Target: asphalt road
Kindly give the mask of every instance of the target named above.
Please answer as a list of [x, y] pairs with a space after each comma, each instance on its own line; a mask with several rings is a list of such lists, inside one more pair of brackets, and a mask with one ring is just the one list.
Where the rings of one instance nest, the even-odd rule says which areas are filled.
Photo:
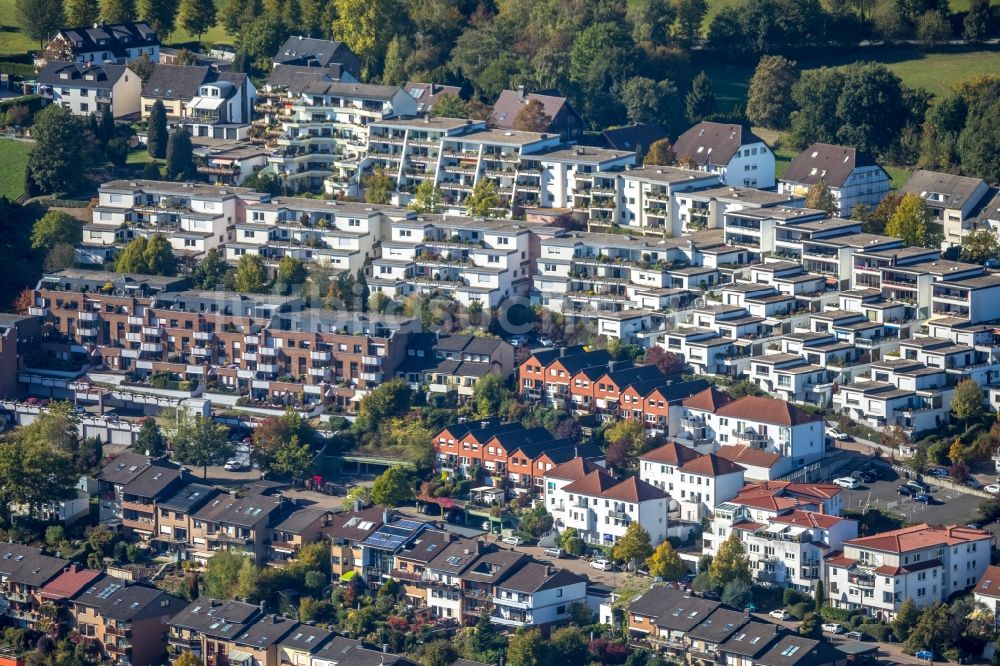
[[[906, 478], [896, 478], [889, 480], [880, 480], [853, 490], [842, 490], [843, 508], [862, 511], [866, 508], [874, 508], [904, 516], [907, 522], [912, 523], [926, 522], [932, 524], [966, 524], [977, 520], [978, 508], [982, 500], [979, 496], [966, 494], [947, 488], [936, 486], [925, 475], [924, 480], [929, 483], [934, 503], [927, 505], [914, 501], [912, 497], [899, 495], [896, 488], [905, 482]], [[1000, 526], [993, 525], [989, 527], [1000, 530]]]

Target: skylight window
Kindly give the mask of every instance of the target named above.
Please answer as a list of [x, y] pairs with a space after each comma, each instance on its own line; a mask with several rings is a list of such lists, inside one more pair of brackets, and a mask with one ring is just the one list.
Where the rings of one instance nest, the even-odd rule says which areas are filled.
[[789, 657], [793, 655], [798, 651], [799, 651], [800, 647], [796, 645], [793, 645], [788, 647], [780, 653], [782, 656]]

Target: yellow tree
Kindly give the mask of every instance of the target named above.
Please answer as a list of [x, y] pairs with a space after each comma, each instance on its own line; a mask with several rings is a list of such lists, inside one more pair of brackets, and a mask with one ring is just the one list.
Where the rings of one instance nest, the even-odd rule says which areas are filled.
[[672, 580], [680, 577], [686, 572], [686, 567], [669, 541], [664, 540], [655, 550], [651, 556], [646, 560], [647, 569], [652, 576], [659, 576], [667, 580]]
[[929, 229], [930, 215], [923, 200], [917, 194], [907, 194], [901, 200], [895, 212], [886, 225], [885, 233], [903, 240], [908, 246], [921, 246], [925, 243]]
[[397, 3], [392, 0], [334, 0], [337, 18], [333, 21], [333, 36], [346, 44], [362, 61], [365, 69], [362, 80], [380, 72], [386, 48], [395, 32], [399, 13]]
[[739, 580], [750, 583], [751, 579], [748, 561], [742, 542], [735, 532], [731, 532], [730, 536], [723, 542], [709, 568], [709, 578], [712, 585], [715, 589], [720, 590], [729, 582]]

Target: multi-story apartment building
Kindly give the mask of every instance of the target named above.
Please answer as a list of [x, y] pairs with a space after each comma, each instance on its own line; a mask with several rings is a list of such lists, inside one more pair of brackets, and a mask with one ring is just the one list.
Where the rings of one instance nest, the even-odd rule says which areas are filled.
[[278, 151], [270, 157], [268, 168], [288, 186], [309, 190], [324, 188], [328, 194], [357, 194], [359, 170], [368, 144], [369, 124], [391, 117], [416, 115], [416, 101], [399, 87], [314, 79], [304, 86], [300, 95], [280, 118], [282, 132], [277, 138]]
[[115, 118], [139, 112], [139, 99], [142, 83], [140, 77], [125, 65], [99, 64], [61, 61], [49, 61], [36, 77], [37, 89], [42, 98], [71, 110], [75, 115], [101, 115], [105, 108], [109, 108]]
[[433, 215], [423, 215], [415, 218], [391, 220], [386, 237], [381, 244], [381, 256], [372, 261], [372, 277], [368, 284], [373, 291], [402, 299], [412, 294], [435, 293], [448, 295], [467, 307], [475, 303], [484, 308], [493, 308], [510, 295], [526, 293], [530, 289], [535, 257], [533, 247], [537, 240], [535, 229], [522, 223]]
[[473, 396], [476, 384], [479, 379], [490, 374], [497, 374], [506, 380], [512, 374], [514, 353], [512, 345], [502, 339], [468, 335], [452, 335], [436, 333], [411, 334], [408, 342], [405, 359], [396, 371], [397, 376], [406, 379], [414, 390], [426, 385], [431, 392], [457, 395], [460, 400], [468, 400]]
[[492, 602], [491, 621], [502, 626], [519, 627], [535, 626], [542, 627], [568, 620], [571, 616], [571, 605], [586, 602], [587, 579], [568, 570], [537, 562], [529, 562], [494, 587]]
[[193, 528], [193, 514], [202, 508], [207, 502], [216, 498], [220, 491], [212, 487], [196, 483], [189, 483], [171, 496], [167, 495], [157, 498], [155, 502], [157, 513], [156, 525], [157, 530], [153, 540], [170, 552], [178, 552], [187, 549]]
[[680, 194], [717, 187], [723, 183], [720, 174], [667, 166], [644, 166], [635, 168], [626, 167], [625, 171], [619, 174], [595, 174], [589, 213], [592, 229], [601, 225], [619, 225], [637, 233], [672, 238], [680, 236], [688, 220], [681, 218]]
[[995, 537], [991, 532], [962, 526], [935, 526], [924, 523], [844, 542], [842, 553], [832, 554], [826, 559], [827, 579], [826, 593], [830, 604], [836, 607], [862, 611], [867, 615], [887, 621], [894, 619], [904, 599], [912, 599], [919, 609], [945, 600], [976, 585], [989, 565]]
[[168, 460], [151, 458], [141, 454], [126, 451], [105, 464], [98, 476], [98, 489], [100, 500], [99, 518], [103, 522], [114, 520], [123, 521], [126, 514], [126, 502], [129, 503], [129, 521], [139, 528], [142, 517], [142, 527], [148, 538], [159, 531], [155, 529], [155, 510], [152, 505], [153, 499], [170, 497], [178, 488], [178, 483], [184, 478], [180, 467]]
[[294, 509], [289, 499], [278, 496], [258, 494], [249, 494], [242, 497], [226, 494], [220, 494], [209, 501], [192, 514], [192, 526], [189, 541], [193, 557], [206, 561], [217, 550], [233, 550], [246, 553], [262, 563], [271, 554], [269, 549], [274, 538], [274, 528], [287, 519]]
[[724, 184], [765, 189], [775, 187], [775, 157], [769, 146], [746, 127], [739, 124], [727, 124], [704, 121], [695, 125], [680, 135], [674, 143], [673, 150], [681, 163], [688, 162], [695, 164], [699, 170], [719, 174]]
[[155, 69], [143, 86], [140, 104], [141, 118], [147, 118], [157, 100], [165, 107], [169, 124], [179, 127], [186, 127], [192, 136], [231, 140], [239, 140], [248, 138], [251, 115], [256, 99], [257, 92], [252, 81], [246, 74], [238, 72], [219, 72], [209, 66], [163, 64]]
[[992, 194], [987, 183], [981, 179], [925, 170], [916, 170], [899, 190], [900, 195], [913, 194], [919, 196], [924, 201], [934, 220], [942, 224], [944, 228], [944, 239], [941, 244], [945, 248], [960, 245], [964, 236], [977, 227], [978, 218], [974, 213], [987, 200], [987, 196]]
[[805, 196], [810, 188], [821, 184], [827, 186], [837, 208], [837, 215], [848, 218], [856, 205], [862, 204], [873, 210], [889, 192], [890, 178], [884, 169], [869, 155], [853, 147], [814, 143], [796, 156], [788, 165], [779, 183], [779, 191]]
[[328, 40], [306, 37], [299, 35], [291, 35], [283, 44], [273, 58], [274, 67], [285, 66], [293, 66], [325, 69], [336, 66], [356, 79], [361, 76], [362, 64], [360, 60], [345, 43], [335, 40]]
[[732, 499], [744, 486], [744, 467], [711, 453], [702, 454], [676, 443], [668, 443], [640, 456], [639, 478], [644, 481], [667, 492], [671, 500], [678, 504], [679, 519], [690, 522], [699, 522], [707, 515], [711, 515], [717, 505]]
[[996, 626], [1000, 626], [1000, 592], [997, 581], [1000, 581], [1000, 567], [991, 565], [987, 567], [973, 591], [973, 595], [976, 603], [985, 605], [993, 614]]
[[58, 57], [55, 59], [89, 63], [103, 63], [128, 64], [144, 55], [148, 55], [152, 63], [159, 63], [160, 40], [149, 24], [144, 21], [114, 24], [99, 23], [95, 25], [60, 29], [49, 42], [45, 53]]

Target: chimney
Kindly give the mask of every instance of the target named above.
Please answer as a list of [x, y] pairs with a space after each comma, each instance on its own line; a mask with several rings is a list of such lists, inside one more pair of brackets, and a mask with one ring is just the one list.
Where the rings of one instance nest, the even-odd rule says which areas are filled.
[[261, 600], [259, 604], [259, 609], [261, 613], [265, 613], [265, 601]]
[[389, 524], [390, 520], [390, 515], [388, 509], [383, 509], [383, 524]]
[[518, 88], [518, 97], [519, 101], [524, 101], [526, 96], [525, 91], [525, 86], [523, 85], [519, 85]]
[[360, 499], [356, 498], [355, 497], [354, 504], [354, 511], [358, 513], [361, 509], [360, 504]]
[[614, 371], [616, 363], [616, 361], [612, 360], [608, 362], [608, 371], [609, 373]]
[[567, 350], [565, 346], [563, 346], [559, 348], [559, 357], [561, 358], [565, 356]]

